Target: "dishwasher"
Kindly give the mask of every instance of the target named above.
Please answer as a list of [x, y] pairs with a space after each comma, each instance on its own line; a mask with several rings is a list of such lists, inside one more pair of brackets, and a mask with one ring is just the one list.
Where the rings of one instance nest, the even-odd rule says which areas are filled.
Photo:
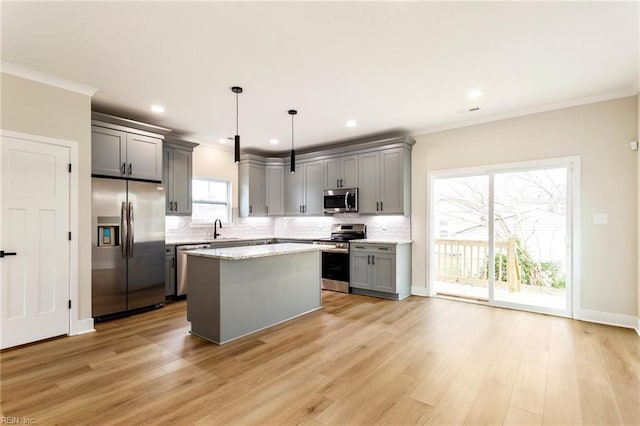
[[176, 247], [176, 252], [177, 264], [176, 268], [177, 280], [177, 285], [176, 296], [185, 296], [187, 293], [187, 256], [186, 252], [190, 250], [201, 249], [206, 248], [210, 248], [210, 244], [206, 244], [186, 245]]

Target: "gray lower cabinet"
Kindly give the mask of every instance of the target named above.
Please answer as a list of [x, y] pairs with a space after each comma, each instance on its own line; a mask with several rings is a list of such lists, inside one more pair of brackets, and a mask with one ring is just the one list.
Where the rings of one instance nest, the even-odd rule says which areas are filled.
[[192, 163], [193, 149], [197, 144], [186, 142], [171, 141], [165, 143], [163, 150], [163, 181], [165, 188], [166, 210], [166, 215], [191, 215], [192, 211]]
[[176, 259], [175, 248], [174, 244], [169, 246], [165, 246], [165, 296], [170, 297], [176, 294]]
[[135, 129], [130, 129], [108, 123], [101, 123], [92, 121], [92, 174], [103, 176], [130, 178], [153, 181], [162, 181], [162, 146], [163, 136], [142, 132], [137, 134]]
[[392, 244], [351, 243], [350, 248], [350, 284], [352, 292], [369, 295], [399, 300], [410, 294], [411, 243]]

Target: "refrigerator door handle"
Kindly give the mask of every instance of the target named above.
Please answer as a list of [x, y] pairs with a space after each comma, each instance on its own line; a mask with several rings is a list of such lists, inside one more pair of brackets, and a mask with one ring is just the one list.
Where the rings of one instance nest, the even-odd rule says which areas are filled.
[[121, 256], [123, 259], [127, 257], [127, 237], [128, 239], [127, 226], [125, 219], [127, 218], [127, 214], [126, 203], [122, 201], [121, 207], [120, 230], [120, 236]]
[[134, 253], [134, 214], [133, 203], [129, 202], [129, 212], [128, 216], [129, 220], [128, 227], [128, 235], [129, 239], [128, 244], [129, 257], [132, 258]]

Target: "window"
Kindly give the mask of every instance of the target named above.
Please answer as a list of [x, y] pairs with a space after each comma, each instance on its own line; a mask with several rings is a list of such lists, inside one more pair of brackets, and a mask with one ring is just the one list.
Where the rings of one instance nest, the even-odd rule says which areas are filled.
[[192, 208], [192, 223], [199, 224], [211, 224], [218, 218], [224, 223], [230, 223], [231, 215], [230, 182], [226, 181], [206, 178], [193, 178], [192, 195], [193, 195]]

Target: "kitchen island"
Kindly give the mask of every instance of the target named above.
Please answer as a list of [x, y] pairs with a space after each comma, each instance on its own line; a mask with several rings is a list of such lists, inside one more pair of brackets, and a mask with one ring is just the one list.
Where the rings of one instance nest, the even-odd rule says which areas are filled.
[[213, 249], [201, 249], [189, 251], [187, 264], [188, 278], [187, 318], [191, 323], [191, 333], [218, 344], [223, 344], [249, 334], [321, 308], [321, 251], [328, 246], [286, 243], [281, 244]]

